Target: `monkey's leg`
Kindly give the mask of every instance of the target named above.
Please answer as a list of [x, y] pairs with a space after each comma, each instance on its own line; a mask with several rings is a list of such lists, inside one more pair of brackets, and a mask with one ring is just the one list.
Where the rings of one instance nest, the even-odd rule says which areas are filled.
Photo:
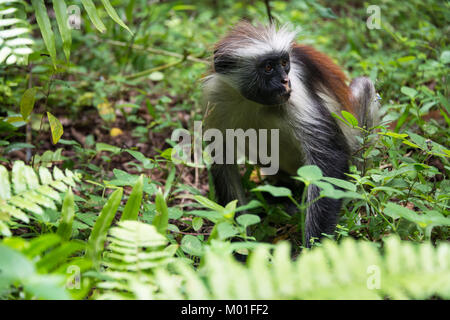
[[[348, 165], [350, 154], [350, 150], [347, 142], [342, 132], [331, 114], [321, 101], [316, 101], [313, 105], [315, 113], [302, 117], [300, 130], [302, 135], [301, 137], [306, 164], [319, 166], [324, 176], [345, 179], [345, 173], [348, 172]], [[337, 222], [338, 216], [341, 206], [341, 200], [327, 198], [317, 199], [320, 194], [320, 189], [314, 185], [309, 185], [307, 193], [307, 200], [309, 204], [307, 211], [305, 233], [307, 242], [305, 245], [309, 248], [311, 237], [322, 238], [322, 233], [333, 234]]]
[[221, 205], [225, 205], [231, 201], [237, 199], [238, 201], [238, 205], [242, 205], [246, 204], [245, 194], [242, 186], [241, 179], [237, 165], [217, 164], [212, 164], [211, 171], [213, 178], [217, 200]]
[[367, 131], [374, 126], [378, 125], [378, 117], [379, 99], [376, 93], [374, 85], [370, 79], [366, 77], [359, 77], [354, 79], [353, 79], [350, 85], [351, 95], [352, 95], [351, 99], [360, 127], [365, 127]]

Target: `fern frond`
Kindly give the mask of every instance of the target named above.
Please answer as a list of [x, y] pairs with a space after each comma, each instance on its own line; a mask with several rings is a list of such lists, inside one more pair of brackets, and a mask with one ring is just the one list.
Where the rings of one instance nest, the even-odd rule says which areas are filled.
[[11, 4], [15, 2], [20, 3], [17, 1], [10, 0], [0, 2], [0, 64], [26, 64], [28, 55], [34, 51], [30, 48], [35, 42], [29, 37], [30, 29], [29, 23], [26, 20], [20, 19], [18, 14], [24, 4], [21, 4], [15, 7]]
[[200, 267], [196, 269], [184, 259], [172, 257], [177, 246], [166, 247], [168, 241], [150, 225], [135, 221], [124, 221], [111, 230], [109, 240], [111, 242], [104, 258], [104, 265], [107, 269], [102, 275], [104, 280], [97, 286], [102, 289], [99, 298], [104, 299], [366, 299], [423, 299], [437, 297], [446, 299], [450, 297], [450, 244], [442, 243], [435, 247], [430, 244], [417, 244], [400, 240], [396, 237], [388, 238], [382, 250], [371, 243], [348, 238], [340, 243], [326, 241], [319, 247], [303, 252], [296, 261], [291, 261], [291, 249], [289, 243], [278, 243], [274, 249], [264, 244], [257, 245], [250, 257], [247, 265], [237, 262], [233, 257], [230, 243], [214, 241], [207, 248]]
[[168, 270], [158, 270], [155, 282], [160, 289], [154, 298], [163, 299], [386, 299], [423, 299], [433, 297], [450, 298], [450, 246], [446, 243], [434, 248], [429, 244], [418, 245], [390, 237], [386, 242], [384, 255], [371, 243], [347, 239], [340, 244], [329, 241], [322, 246], [302, 253], [298, 261], [292, 262], [290, 258], [290, 246], [286, 243], [277, 244], [273, 253], [264, 245], [259, 246], [253, 253], [247, 266], [237, 263], [224, 247], [228, 244], [212, 245], [206, 254], [203, 267], [196, 271], [190, 266], [180, 261], [175, 262], [176, 275], [170, 274]]
[[173, 260], [173, 256], [177, 248], [176, 245], [167, 246], [168, 240], [162, 235], [157, 232], [155, 227], [141, 222], [136, 221], [126, 220], [119, 223], [117, 227], [111, 228], [108, 239], [110, 243], [107, 250], [104, 254], [103, 264], [107, 270], [101, 274], [107, 279], [96, 286], [104, 290], [98, 299], [149, 299], [153, 297], [156, 287], [153, 283], [153, 271], [157, 268], [164, 267]]
[[[15, 161], [11, 174], [11, 179], [8, 171], [4, 166], [0, 165], [0, 216], [5, 216], [8, 223], [9, 218], [14, 218], [29, 224], [30, 217], [29, 213], [41, 216], [44, 212], [43, 208], [48, 208], [56, 210], [55, 202], [60, 204], [61, 200], [59, 193], [66, 192], [69, 186], [75, 187], [75, 183], [80, 180], [80, 176], [66, 169], [64, 173], [57, 167], [53, 167], [53, 175], [46, 167], [39, 167], [38, 175], [30, 166], [25, 165], [23, 161]], [[4, 235], [8, 235], [9, 230], [5, 222], [0, 220], [1, 230]]]

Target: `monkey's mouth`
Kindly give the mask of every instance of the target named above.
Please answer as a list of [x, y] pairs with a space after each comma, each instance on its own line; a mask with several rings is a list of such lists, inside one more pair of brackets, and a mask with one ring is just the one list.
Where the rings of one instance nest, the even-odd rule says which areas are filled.
[[287, 101], [290, 97], [292, 89], [288, 88], [279, 94], [280, 98], [283, 102]]

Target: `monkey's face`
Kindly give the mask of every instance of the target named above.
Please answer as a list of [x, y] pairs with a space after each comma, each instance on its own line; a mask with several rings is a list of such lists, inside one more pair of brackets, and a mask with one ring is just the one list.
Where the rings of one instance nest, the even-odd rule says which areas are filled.
[[289, 99], [291, 92], [291, 83], [289, 79], [290, 63], [289, 56], [287, 53], [283, 54], [271, 53], [260, 57], [254, 62], [256, 62], [251, 68], [252, 70], [244, 75], [244, 81], [241, 82], [240, 89], [243, 96], [250, 100], [266, 105], [278, 105], [284, 103]]

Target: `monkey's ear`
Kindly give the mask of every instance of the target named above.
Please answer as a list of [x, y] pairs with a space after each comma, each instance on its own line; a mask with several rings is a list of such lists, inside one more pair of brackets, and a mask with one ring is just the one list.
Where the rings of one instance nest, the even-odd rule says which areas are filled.
[[217, 50], [215, 50], [214, 53], [214, 71], [218, 73], [228, 73], [230, 72], [237, 67], [237, 63], [235, 57], [234, 59], [231, 55], [221, 54], [217, 54]]

